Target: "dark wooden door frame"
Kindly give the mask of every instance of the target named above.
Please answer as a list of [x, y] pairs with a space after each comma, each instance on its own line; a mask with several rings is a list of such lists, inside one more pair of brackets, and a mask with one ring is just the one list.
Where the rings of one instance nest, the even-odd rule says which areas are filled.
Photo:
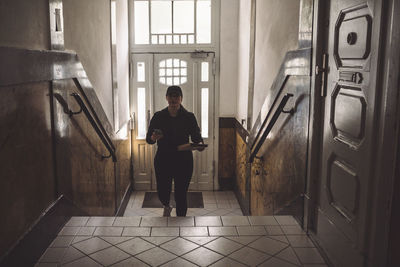
[[[374, 185], [377, 189], [371, 205], [376, 214], [371, 218], [370, 247], [369, 255], [373, 266], [390, 266], [388, 261], [391, 239], [396, 238], [391, 232], [390, 225], [392, 213], [392, 206], [398, 207], [399, 203], [391, 203], [394, 199], [392, 195], [400, 193], [395, 191], [396, 179], [400, 179], [396, 174], [396, 168], [399, 163], [399, 158], [398, 149], [400, 145], [400, 53], [400, 2], [397, 0], [389, 0], [384, 1], [383, 14], [384, 20], [382, 25], [384, 34], [380, 50], [382, 54], [380, 64], [380, 82], [382, 93], [381, 99], [382, 107], [378, 118], [379, 123], [378, 146], [376, 150], [377, 156], [376, 170], [375, 174], [376, 180]], [[400, 257], [397, 252], [395, 256], [399, 262]]]
[[[382, 92], [378, 99], [381, 103], [381, 110], [376, 118], [379, 122], [379, 130], [377, 136], [377, 146], [375, 150], [377, 157], [373, 187], [377, 188], [375, 194], [371, 196], [370, 206], [373, 211], [370, 217], [368, 248], [366, 252], [369, 264], [373, 266], [387, 266], [389, 254], [387, 250], [394, 248], [389, 245], [396, 242], [391, 242], [390, 227], [395, 180], [400, 178], [396, 176], [395, 167], [400, 161], [397, 153], [400, 142], [400, 73], [400, 17], [400, 3], [396, 0], [384, 0], [382, 15], [385, 19], [382, 22], [383, 37], [379, 49], [380, 54], [378, 79]], [[315, 233], [315, 214], [317, 210], [318, 192], [319, 185], [318, 176], [320, 169], [321, 137], [322, 129], [322, 115], [323, 102], [321, 98], [321, 75], [315, 75], [316, 66], [322, 66], [322, 52], [324, 48], [326, 35], [325, 19], [326, 5], [331, 1], [321, 0], [314, 0], [313, 13], [313, 51], [312, 58], [310, 104], [309, 145], [307, 162], [307, 183], [304, 207], [304, 227], [312, 238]], [[393, 203], [395, 208], [400, 203]]]

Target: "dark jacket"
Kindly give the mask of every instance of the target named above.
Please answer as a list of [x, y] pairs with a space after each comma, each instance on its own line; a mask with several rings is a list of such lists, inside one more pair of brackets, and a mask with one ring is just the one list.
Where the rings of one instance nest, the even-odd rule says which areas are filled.
[[155, 113], [151, 120], [146, 137], [147, 144], [154, 144], [155, 142], [151, 140], [151, 136], [155, 128], [161, 130], [163, 134], [163, 138], [157, 141], [158, 148], [157, 153], [162, 152], [173, 152], [177, 151], [177, 146], [184, 144], [189, 143], [189, 135], [191, 138], [192, 142], [197, 143], [204, 141], [201, 136], [200, 130], [195, 117], [193, 113], [188, 111], [182, 106], [181, 106], [176, 117], [172, 117], [169, 113], [167, 108], [164, 109]]

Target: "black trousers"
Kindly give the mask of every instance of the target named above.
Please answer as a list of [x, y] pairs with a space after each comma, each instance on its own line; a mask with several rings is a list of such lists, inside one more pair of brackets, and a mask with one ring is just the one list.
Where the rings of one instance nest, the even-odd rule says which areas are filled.
[[159, 198], [162, 204], [168, 206], [170, 201], [170, 196], [172, 188], [172, 181], [174, 181], [174, 187], [177, 216], [186, 216], [187, 210], [187, 193], [192, 175], [193, 171], [193, 156], [191, 151], [179, 151], [181, 152], [173, 151], [172, 152], [166, 151], [158, 151], [154, 159], [154, 165], [156, 174], [157, 190]]

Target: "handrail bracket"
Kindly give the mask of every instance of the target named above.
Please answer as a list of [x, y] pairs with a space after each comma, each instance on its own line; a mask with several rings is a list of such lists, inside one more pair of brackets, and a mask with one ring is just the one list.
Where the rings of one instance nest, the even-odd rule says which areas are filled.
[[53, 95], [61, 105], [63, 108], [64, 113], [68, 114], [70, 118], [74, 115], [75, 115], [82, 113], [83, 111], [95, 131], [100, 138], [102, 142], [109, 152], [110, 153], [108, 156], [102, 155], [102, 159], [111, 158], [112, 158], [113, 162], [116, 162], [117, 160], [115, 152], [115, 149], [107, 133], [103, 133], [93, 117], [90, 113], [88, 109], [82, 99], [80, 95], [76, 93], [72, 93], [71, 95], [76, 101], [80, 107], [80, 110], [76, 112], [72, 111], [65, 100], [60, 94], [56, 93], [53, 94]]
[[80, 114], [83, 111], [81, 107], [80, 110], [76, 112], [72, 111], [69, 107], [67, 103], [61, 95], [57, 93], [53, 93], [54, 96], [61, 105], [62, 105], [64, 113], [68, 114], [70, 118], [71, 117], [74, 115]]
[[282, 113], [287, 113], [293, 115], [295, 112], [295, 108], [292, 108], [288, 110], [282, 110]]

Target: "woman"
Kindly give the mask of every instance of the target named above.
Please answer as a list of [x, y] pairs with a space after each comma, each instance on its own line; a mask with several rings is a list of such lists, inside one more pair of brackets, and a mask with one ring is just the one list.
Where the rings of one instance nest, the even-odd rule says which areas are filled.
[[176, 208], [176, 212], [177, 216], [186, 216], [187, 210], [187, 193], [193, 170], [193, 159], [192, 150], [204, 151], [204, 147], [197, 146], [189, 144], [189, 135], [193, 143], [197, 144], [203, 142], [197, 122], [193, 113], [187, 111], [181, 104], [183, 95], [180, 86], [171, 86], [167, 88], [166, 99], [168, 103], [168, 107], [160, 111], [156, 112], [151, 120], [146, 137], [147, 144], [153, 144], [157, 141], [158, 148], [154, 160], [154, 165], [156, 174], [157, 188], [159, 198], [164, 207], [164, 212], [163, 216], [170, 216], [172, 208], [169, 205], [172, 182], [174, 178], [174, 185]]

